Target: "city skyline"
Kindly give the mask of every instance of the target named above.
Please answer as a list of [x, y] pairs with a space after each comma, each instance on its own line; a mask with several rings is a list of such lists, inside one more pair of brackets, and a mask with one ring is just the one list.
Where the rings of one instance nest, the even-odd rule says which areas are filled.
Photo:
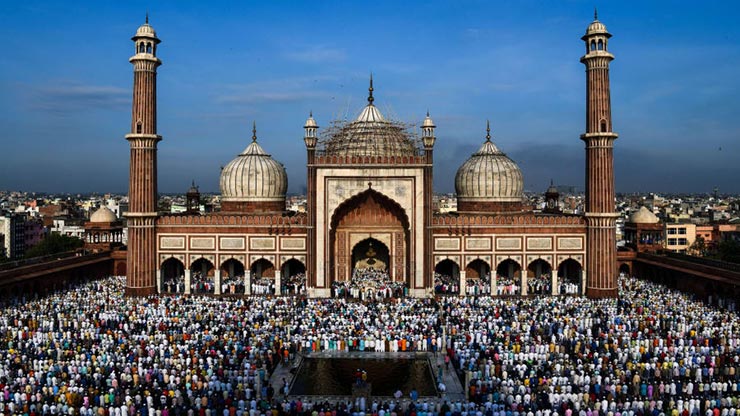
[[[579, 38], [592, 18], [593, 2], [502, 5], [482, 3], [379, 3], [373, 12], [341, 3], [300, 4], [290, 9], [273, 4], [245, 5], [223, 3], [213, 7], [188, 3], [105, 5], [83, 2], [65, 6], [42, 2], [29, 5], [3, 5], [7, 46], [18, 53], [6, 55], [0, 74], [5, 93], [0, 101], [7, 140], [0, 188], [47, 192], [126, 192], [128, 169], [128, 145], [123, 137], [130, 125], [130, 39], [148, 7], [152, 23], [161, 39], [159, 80], [160, 190], [164, 193], [185, 192], [193, 178], [205, 193], [218, 191], [219, 169], [247, 146], [255, 119], [261, 145], [288, 169], [290, 193], [304, 193], [306, 168], [302, 124], [310, 110], [323, 128], [336, 118], [353, 118], [365, 103], [368, 75], [374, 73], [376, 103], [383, 112], [401, 121], [420, 124], [428, 108], [438, 127], [435, 157], [435, 192], [452, 192], [454, 172], [485, 140], [485, 121], [491, 120], [494, 142], [522, 168], [526, 190], [543, 191], [550, 182], [583, 187], [584, 157], [580, 134], [584, 132], [583, 44]], [[716, 186], [726, 193], [740, 192], [737, 136], [740, 129], [725, 124], [740, 108], [736, 97], [740, 83], [732, 76], [740, 55], [736, 29], [730, 20], [732, 4], [715, 3], [699, 10], [662, 3], [643, 5], [598, 3], [600, 18], [614, 35], [609, 48], [616, 57], [611, 69], [614, 130], [621, 136], [615, 143], [616, 192], [709, 192]]]

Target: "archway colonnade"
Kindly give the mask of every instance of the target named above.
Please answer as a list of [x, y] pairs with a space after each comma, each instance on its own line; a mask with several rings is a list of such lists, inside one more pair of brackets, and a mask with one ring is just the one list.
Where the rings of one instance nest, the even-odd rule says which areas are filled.
[[585, 291], [585, 282], [582, 265], [576, 260], [572, 258], [562, 259], [554, 271], [551, 264], [546, 260], [539, 258], [531, 261], [524, 270], [519, 262], [510, 258], [500, 261], [493, 270], [487, 262], [481, 259], [476, 259], [470, 262], [463, 269], [455, 260], [447, 258], [438, 261], [435, 267], [434, 290], [436, 294], [451, 294], [507, 296], [524, 295], [582, 295]]
[[[468, 263], [463, 270], [453, 259], [443, 259], [435, 265], [434, 290], [436, 294], [464, 295], [480, 295], [491, 294], [495, 296], [532, 295], [579, 295], [584, 293], [584, 283], [582, 266], [576, 259], [568, 258], [559, 263], [555, 272], [549, 262], [543, 259], [536, 259], [530, 262], [525, 269], [514, 259], [505, 259], [497, 264], [495, 270], [484, 260], [476, 259]], [[271, 261], [263, 257], [256, 259], [247, 269], [239, 259], [227, 258], [216, 269], [212, 261], [204, 257], [197, 258], [186, 268], [182, 261], [175, 257], [169, 257], [160, 264], [160, 293], [206, 294], [225, 295], [233, 294], [262, 295], [282, 294], [305, 294], [305, 265], [299, 260], [294, 258], [288, 259], [277, 270]]]
[[247, 269], [240, 259], [232, 258], [225, 258], [217, 269], [210, 258], [202, 257], [193, 260], [187, 269], [181, 259], [173, 256], [162, 261], [158, 273], [159, 278], [158, 287], [160, 293], [232, 295], [251, 295], [298, 294], [305, 293], [305, 264], [300, 260], [293, 258], [288, 259], [281, 265], [280, 269], [276, 269], [272, 261], [263, 257], [254, 260]]

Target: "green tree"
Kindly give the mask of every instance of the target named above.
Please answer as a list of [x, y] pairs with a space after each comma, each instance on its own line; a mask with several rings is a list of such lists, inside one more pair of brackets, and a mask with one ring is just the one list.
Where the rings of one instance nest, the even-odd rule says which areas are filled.
[[730, 262], [736, 263], [740, 263], [740, 242], [731, 239], [727, 239], [719, 243], [717, 250], [717, 256], [720, 260]]
[[697, 236], [693, 244], [689, 247], [689, 251], [692, 255], [701, 256], [705, 256], [707, 251], [707, 246], [705, 240], [702, 236]]
[[84, 241], [78, 238], [63, 235], [55, 233], [51, 233], [44, 238], [40, 243], [32, 247], [26, 251], [25, 257], [28, 258], [38, 257], [65, 252], [77, 249], [83, 247]]

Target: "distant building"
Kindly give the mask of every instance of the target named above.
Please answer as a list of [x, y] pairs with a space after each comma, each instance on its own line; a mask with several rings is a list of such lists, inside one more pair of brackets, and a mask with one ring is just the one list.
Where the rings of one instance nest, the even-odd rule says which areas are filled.
[[656, 252], [664, 249], [664, 228], [659, 219], [654, 213], [643, 205], [639, 210], [631, 215], [624, 226], [624, 237], [626, 247], [639, 252]]
[[92, 214], [89, 221], [85, 223], [84, 239], [85, 243], [85, 248], [97, 251], [109, 250], [123, 246], [123, 226], [121, 221], [116, 217], [115, 213], [106, 206], [101, 207]]
[[685, 222], [681, 223], [665, 223], [665, 248], [670, 251], [678, 253], [687, 253], [689, 248], [694, 242], [696, 238], [696, 225], [692, 223]]
[[15, 213], [7, 213], [0, 217], [0, 231], [4, 236], [4, 253], [7, 258], [12, 259], [20, 259], [25, 255], [26, 247], [26, 222], [28, 217], [21, 209], [17, 209]]

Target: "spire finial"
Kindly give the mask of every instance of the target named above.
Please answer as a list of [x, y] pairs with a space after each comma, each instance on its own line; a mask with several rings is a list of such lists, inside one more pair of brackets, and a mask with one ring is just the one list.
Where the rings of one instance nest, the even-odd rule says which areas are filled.
[[253, 142], [256, 142], [257, 138], [256, 131], [256, 121], [253, 121], [253, 125], [252, 134], [253, 132], [252, 138]]
[[192, 181], [192, 187], [195, 187], [195, 183], [193, 178]]
[[430, 117], [430, 114], [428, 109], [427, 108], [426, 117]]
[[598, 20], [598, 16], [597, 9], [598, 8], [594, 7], [594, 20]]
[[310, 118], [312, 118], [312, 110], [310, 110], [309, 115]]
[[370, 77], [369, 91], [368, 102], [371, 106], [372, 105], [374, 100], [373, 95], [374, 88], [373, 87], [373, 77], [371, 72]]
[[550, 182], [550, 186], [553, 186], [553, 179], [551, 178]]
[[149, 22], [149, 17], [148, 10], [146, 11], [145, 20], [145, 24], [148, 24]]
[[487, 125], [486, 132], [487, 130], [486, 141], [489, 142], [490, 142], [491, 137], [490, 132], [490, 122], [491, 121], [487, 120]]

